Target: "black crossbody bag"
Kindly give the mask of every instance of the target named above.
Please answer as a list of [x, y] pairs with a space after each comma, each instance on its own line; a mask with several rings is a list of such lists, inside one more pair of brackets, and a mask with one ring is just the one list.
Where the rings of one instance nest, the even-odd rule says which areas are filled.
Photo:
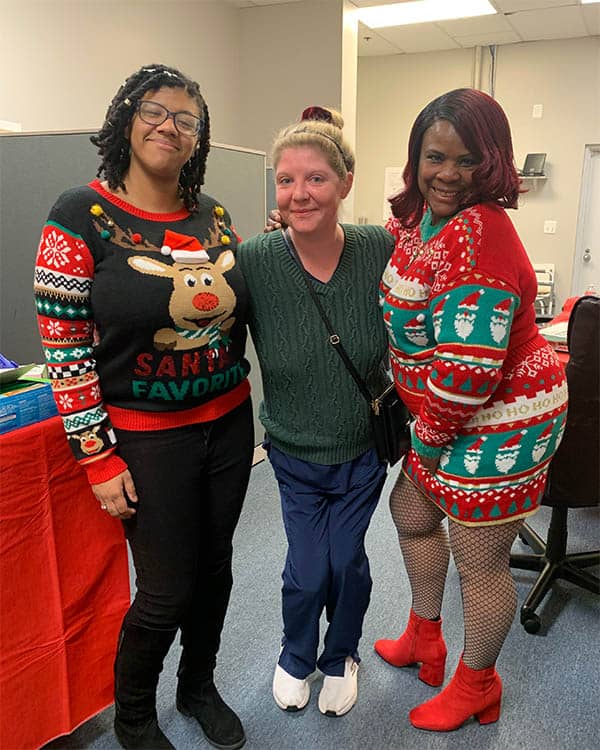
[[300, 259], [287, 229], [283, 233], [284, 240], [301, 269], [304, 281], [329, 335], [328, 342], [338, 354], [370, 407], [370, 418], [374, 442], [379, 459], [393, 465], [410, 450], [410, 413], [398, 395], [393, 383], [389, 383], [380, 395], [374, 396], [369, 390], [365, 381], [359, 374], [344, 348], [322, 306], [311, 281]]

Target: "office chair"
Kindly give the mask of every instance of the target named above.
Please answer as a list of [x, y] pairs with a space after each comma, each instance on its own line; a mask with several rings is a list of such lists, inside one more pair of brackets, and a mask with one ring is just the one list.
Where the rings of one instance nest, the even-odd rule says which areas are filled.
[[534, 271], [536, 275], [538, 286], [535, 304], [536, 313], [545, 316], [552, 316], [554, 312], [555, 284], [555, 265], [552, 263], [541, 263], [533, 265]]
[[528, 633], [537, 633], [542, 625], [536, 610], [556, 579], [563, 579], [600, 595], [600, 578], [584, 569], [600, 564], [600, 550], [570, 554], [566, 552], [568, 532], [568, 508], [586, 507], [600, 505], [600, 297], [584, 296], [577, 300], [570, 315], [568, 329], [569, 360], [566, 370], [569, 393], [569, 404], [565, 430], [561, 444], [551, 462], [546, 489], [542, 503], [552, 507], [550, 524], [545, 542], [526, 522], [518, 535], [532, 550], [533, 554], [511, 554], [510, 567], [540, 572], [521, 609], [520, 621]]

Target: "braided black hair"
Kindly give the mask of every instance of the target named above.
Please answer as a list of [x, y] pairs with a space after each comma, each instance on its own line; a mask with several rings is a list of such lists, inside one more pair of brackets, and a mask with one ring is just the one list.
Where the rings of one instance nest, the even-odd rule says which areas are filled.
[[182, 88], [198, 104], [202, 125], [197, 146], [192, 156], [181, 169], [179, 180], [179, 188], [180, 196], [187, 210], [193, 212], [198, 209], [198, 197], [204, 181], [206, 162], [210, 146], [210, 122], [208, 108], [200, 92], [199, 85], [176, 69], [160, 64], [152, 64], [144, 66], [127, 78], [114, 97], [109, 106], [102, 127], [90, 140], [97, 147], [101, 160], [97, 174], [98, 178], [105, 175], [109, 188], [113, 190], [119, 188], [125, 190], [124, 178], [129, 168], [130, 161], [129, 142], [126, 136], [126, 131], [135, 113], [137, 104], [146, 92], [155, 91], [163, 87]]

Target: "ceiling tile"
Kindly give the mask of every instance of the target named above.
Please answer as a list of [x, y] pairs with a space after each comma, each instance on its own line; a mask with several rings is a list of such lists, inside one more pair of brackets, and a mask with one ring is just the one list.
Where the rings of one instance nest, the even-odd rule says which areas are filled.
[[535, 10], [518, 13], [509, 17], [510, 24], [525, 41], [532, 41], [546, 39], [566, 38], [586, 36], [587, 32], [580, 6], [550, 8], [543, 10]]
[[378, 29], [378, 33], [386, 40], [399, 49], [407, 53], [452, 49], [458, 48], [461, 46], [456, 42], [434, 23], [423, 23], [401, 27], [389, 27], [382, 29]]
[[508, 31], [512, 29], [504, 15], [500, 14], [455, 20], [439, 21], [435, 24], [451, 36], [463, 36], [471, 34], [499, 31]]
[[400, 2], [411, 2], [414, 0], [350, 0], [355, 6], [360, 7], [369, 7], [373, 6], [382, 5], [394, 4]]
[[576, 0], [492, 0], [492, 2], [500, 11], [510, 13], [531, 10], [565, 6], [576, 5]]
[[239, 8], [245, 8], [271, 5], [284, 4], [295, 2], [300, 2], [303, 0], [226, 0], [231, 4]]
[[[359, 23], [358, 28], [358, 56], [371, 56], [399, 54], [402, 51], [381, 37], [378, 33]], [[369, 41], [365, 41], [365, 37], [369, 37]]]
[[523, 40], [512, 30], [507, 31], [491, 32], [484, 34], [474, 34], [465, 36], [453, 37], [462, 47], [467, 48], [478, 46], [486, 46], [508, 44], [518, 43]]
[[[409, 53], [514, 43], [547, 39], [570, 38], [600, 35], [600, 5], [581, 6], [579, 0], [489, 0], [499, 12], [494, 15], [398, 27], [390, 27], [373, 31], [359, 23], [358, 55], [363, 56]], [[303, 0], [227, 0], [233, 6], [250, 9], [254, 7], [301, 2]], [[349, 0], [353, 5], [360, 8], [404, 2], [411, 2], [415, 0]], [[372, 37], [366, 43], [364, 36]]]
[[253, 0], [254, 5], [261, 6], [284, 4], [295, 2], [300, 2], [303, 0]]
[[600, 4], [592, 4], [587, 6], [582, 6], [582, 12], [586, 28], [590, 35], [600, 35]]
[[401, 50], [380, 38], [375, 39], [375, 38], [366, 43], [359, 40], [358, 49], [358, 55], [361, 57], [366, 57], [390, 55], [404, 54], [404, 50]]

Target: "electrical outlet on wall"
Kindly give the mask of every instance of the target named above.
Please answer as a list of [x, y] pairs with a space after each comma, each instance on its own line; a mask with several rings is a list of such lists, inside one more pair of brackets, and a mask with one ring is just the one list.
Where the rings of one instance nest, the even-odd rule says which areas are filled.
[[532, 118], [537, 119], [541, 119], [543, 116], [543, 104], [534, 104], [532, 110]]
[[545, 220], [543, 227], [543, 232], [546, 234], [556, 234], [557, 222], [554, 220]]

